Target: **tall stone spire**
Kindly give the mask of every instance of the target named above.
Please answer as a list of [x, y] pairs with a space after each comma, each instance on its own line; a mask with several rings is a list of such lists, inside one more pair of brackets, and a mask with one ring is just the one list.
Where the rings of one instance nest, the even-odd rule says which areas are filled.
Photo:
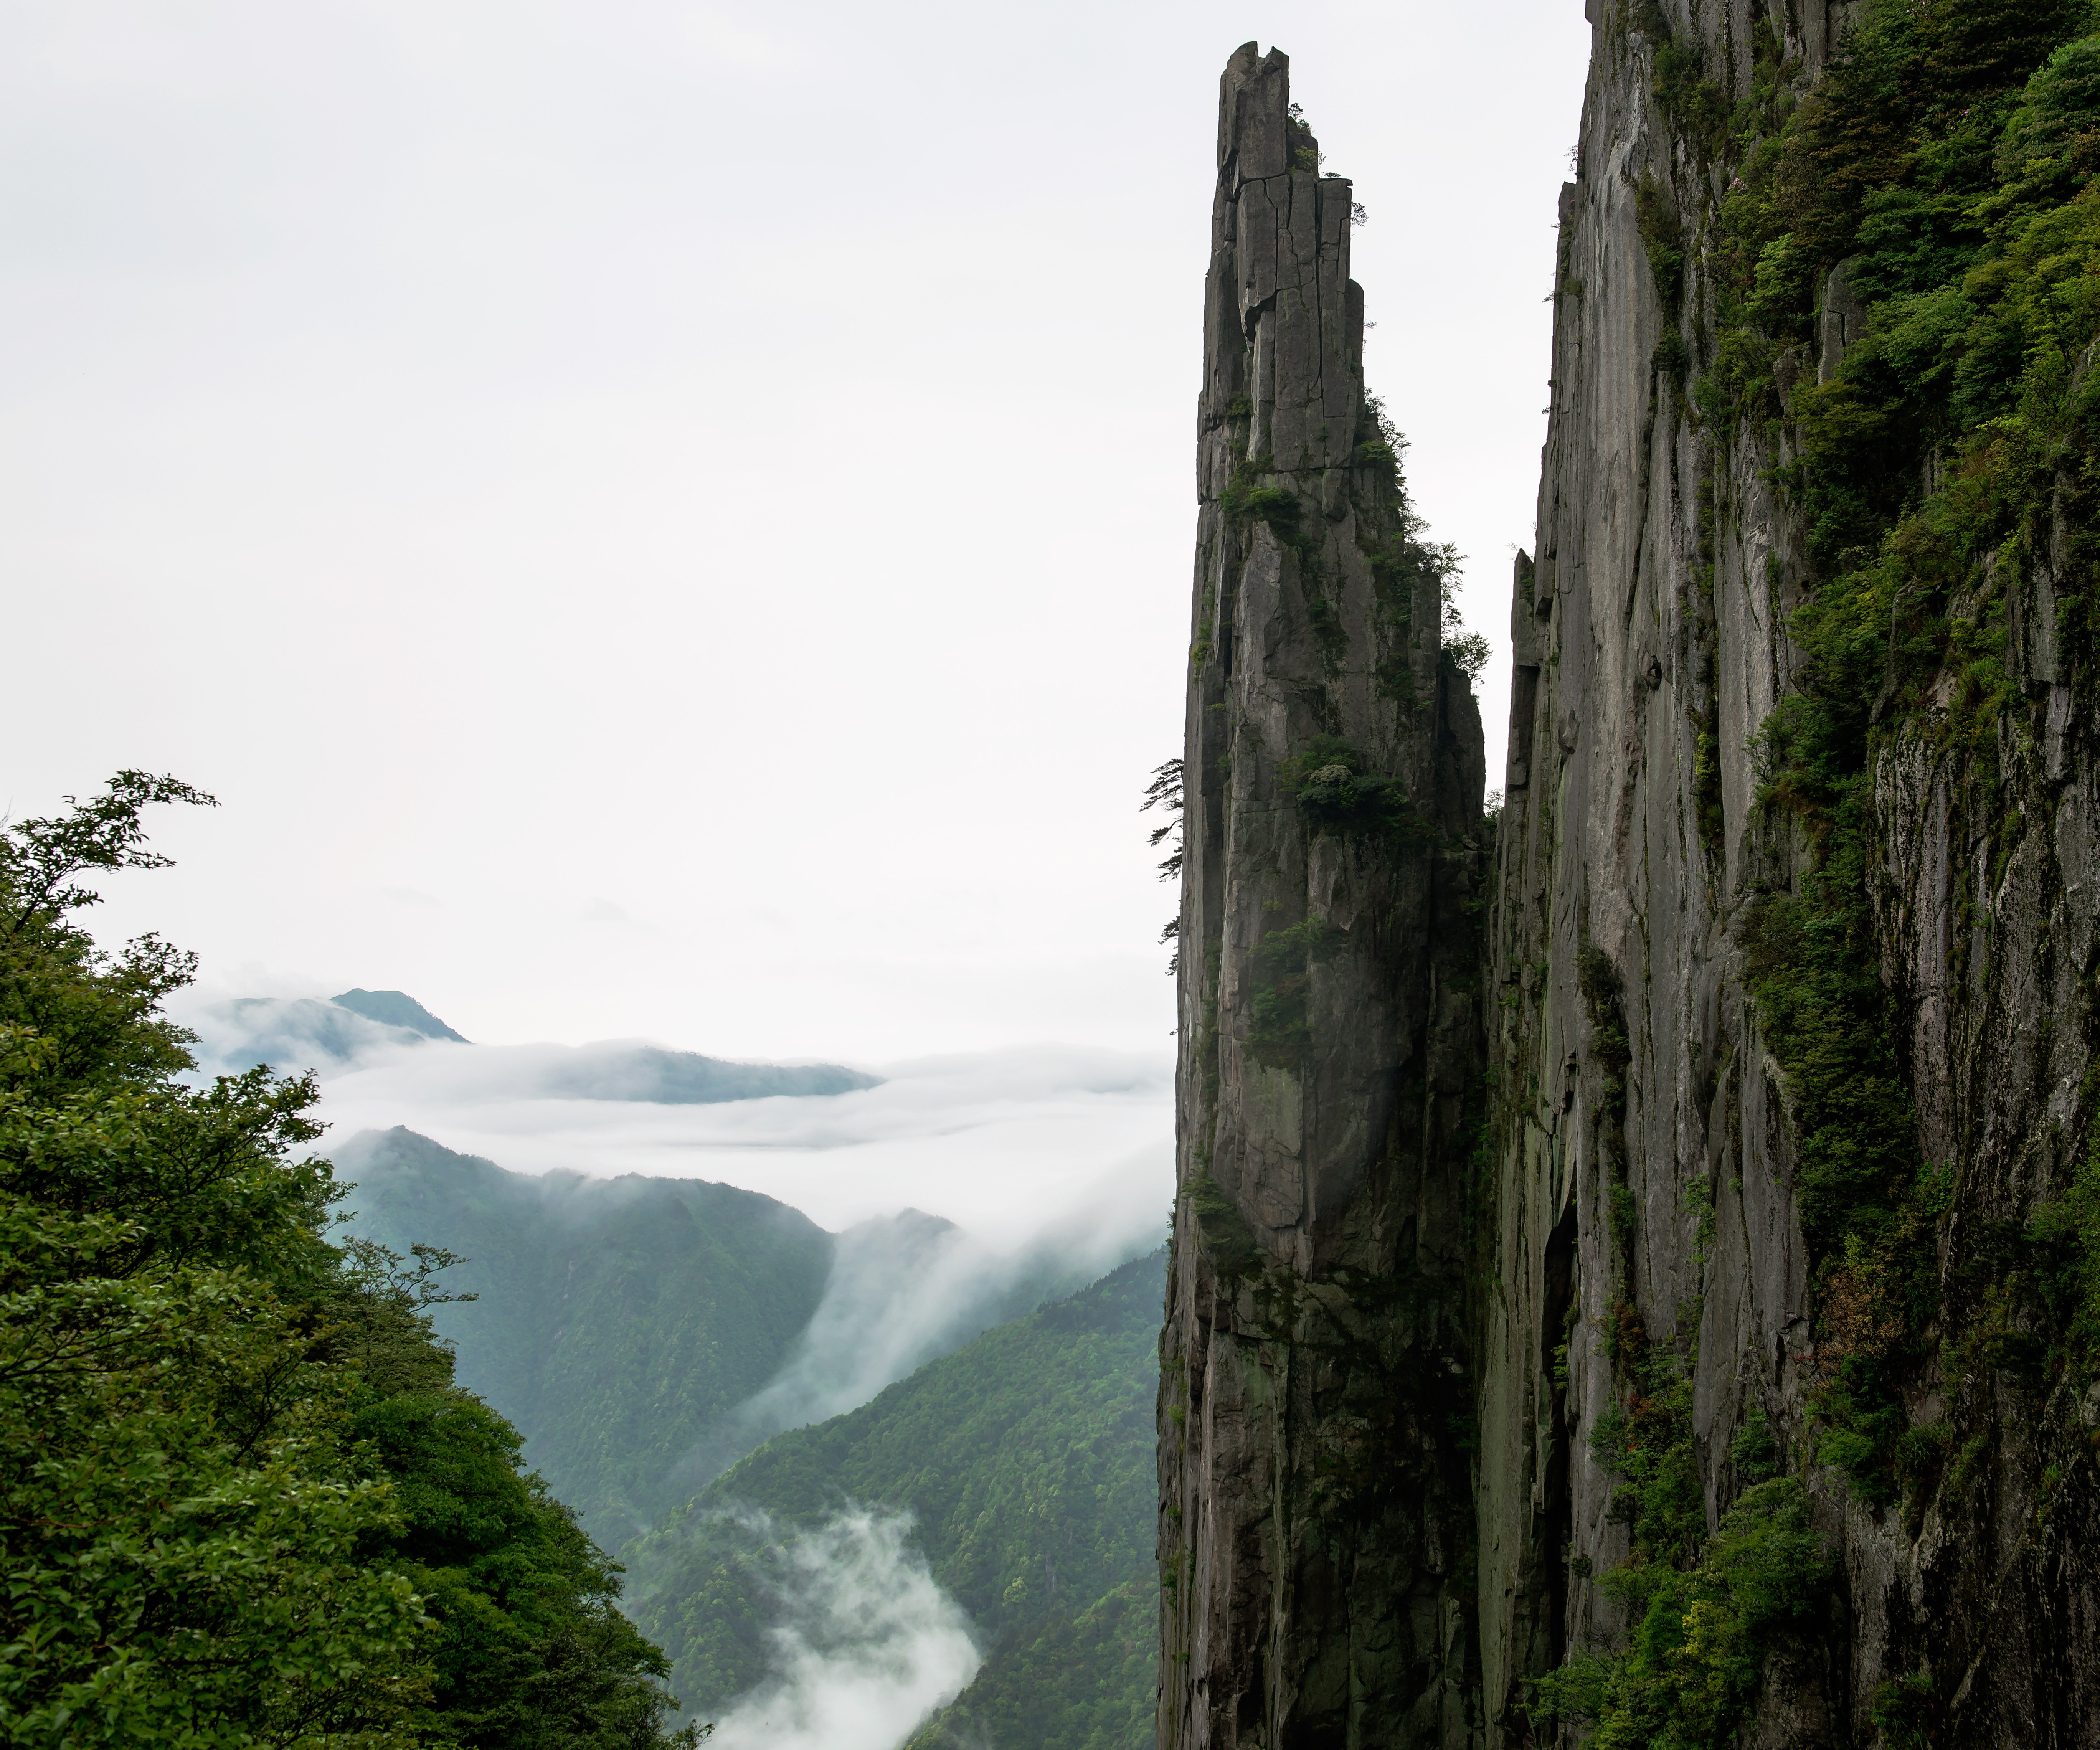
[[1287, 57], [1244, 46], [1224, 72], [1198, 433], [1199, 514], [1185, 741], [1176, 1207], [1160, 1395], [1162, 1598], [1162, 1747], [1462, 1743], [1473, 1730], [1470, 1487], [1465, 1447], [1472, 1395], [1464, 1309], [1465, 1161], [1481, 1048], [1476, 893], [1485, 878], [1482, 735], [1467, 680], [1443, 650], [1440, 565], [1414, 537], [1390, 431], [1362, 382], [1363, 296], [1349, 276], [1352, 187], [1321, 171], [1317, 143], [1290, 106]]

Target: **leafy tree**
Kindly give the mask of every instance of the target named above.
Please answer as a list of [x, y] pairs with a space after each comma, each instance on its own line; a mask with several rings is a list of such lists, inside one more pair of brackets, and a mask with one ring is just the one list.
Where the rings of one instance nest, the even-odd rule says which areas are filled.
[[311, 1082], [254, 1071], [198, 1089], [176, 1078], [193, 1063], [161, 1003], [192, 975], [194, 960], [150, 936], [106, 953], [77, 923], [98, 871], [160, 866], [139, 822], [148, 804], [211, 800], [174, 779], [126, 770], [98, 798], [0, 831], [0, 1735], [13, 1743], [177, 1745], [665, 1744], [662, 1658], [612, 1611], [616, 1571], [515, 1462], [517, 1435], [451, 1382], [451, 1364], [422, 1311], [439, 1253], [404, 1272], [390, 1254], [329, 1243], [338, 1187], [326, 1161], [293, 1153], [315, 1137]]

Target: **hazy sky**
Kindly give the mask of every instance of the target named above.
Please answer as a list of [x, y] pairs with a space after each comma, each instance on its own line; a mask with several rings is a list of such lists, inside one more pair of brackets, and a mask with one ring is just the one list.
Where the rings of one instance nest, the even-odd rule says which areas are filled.
[[[1179, 750], [1193, 509], [1192, 452], [1218, 71], [1249, 37], [1291, 54], [1295, 94], [1370, 215], [1355, 253], [1373, 321], [1367, 371], [1412, 439], [1411, 483], [1434, 533], [1468, 554], [1468, 616], [1502, 646], [1511, 543], [1529, 543], [1545, 398], [1555, 199], [1576, 129], [1588, 32], [1579, 3], [1185, 4], [1181, 1], [681, 6], [668, 0], [16, 0], [0, 11], [0, 555], [10, 606], [5, 807], [38, 813], [125, 765], [176, 771], [227, 804], [159, 827], [180, 869], [112, 884], [104, 930], [155, 928], [200, 950], [220, 992], [323, 995], [351, 985], [406, 989], [475, 1040], [646, 1036], [717, 1054], [876, 1059], [1052, 1038], [1157, 1051], [1173, 1020], [1158, 932], [1174, 901], [1154, 879], [1136, 804], [1149, 768]], [[1485, 686], [1492, 779], [1499, 774], [1506, 659]]]

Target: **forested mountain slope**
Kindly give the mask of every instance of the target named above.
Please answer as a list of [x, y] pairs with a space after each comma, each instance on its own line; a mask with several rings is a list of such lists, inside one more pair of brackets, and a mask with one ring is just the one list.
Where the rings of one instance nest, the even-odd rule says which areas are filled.
[[625, 1550], [636, 1621], [667, 1644], [684, 1702], [707, 1718], [767, 1675], [771, 1604], [786, 1544], [816, 1530], [845, 1505], [911, 1510], [932, 1576], [968, 1611], [988, 1656], [970, 1689], [912, 1740], [915, 1746], [980, 1744], [993, 1750], [1136, 1750], [1151, 1741], [1156, 1607], [1151, 1421], [1162, 1254], [1130, 1263], [1088, 1289], [987, 1333], [955, 1354], [930, 1363], [850, 1415], [776, 1437]]
[[771, 1197], [701, 1180], [513, 1173], [400, 1128], [360, 1135], [338, 1151], [356, 1232], [402, 1252], [420, 1242], [459, 1254], [447, 1281], [475, 1300], [435, 1308], [436, 1328], [457, 1343], [461, 1378], [525, 1433], [527, 1459], [610, 1547], [636, 1534], [773, 1435], [857, 1405], [919, 1365], [1083, 1280], [1053, 1252], [995, 1254], [946, 1220], [913, 1210], [867, 1220], [834, 1236]]
[[615, 1546], [677, 1501], [677, 1467], [712, 1427], [774, 1375], [819, 1305], [833, 1259], [835, 1237], [792, 1209], [759, 1194], [704, 1181], [516, 1174], [399, 1129], [360, 1135], [338, 1153], [358, 1233], [403, 1252], [417, 1242], [443, 1247], [465, 1259], [448, 1274], [452, 1286], [478, 1299], [436, 1309], [438, 1328], [458, 1345], [461, 1378], [528, 1435], [532, 1461], [593, 1535]]
[[307, 1154], [314, 1084], [253, 1072], [196, 1088], [184, 1034], [160, 1015], [194, 962], [151, 937], [103, 953], [76, 922], [99, 873], [152, 866], [139, 817], [149, 803], [210, 800], [174, 781], [127, 771], [87, 804], [0, 829], [0, 1739], [17, 1744], [458, 1745], [503, 1750], [668, 1744], [661, 1658], [617, 1609], [617, 1574], [538, 1479], [518, 1470], [517, 1434], [452, 1379], [452, 1360], [428, 1325], [433, 1256], [408, 1264], [369, 1243], [329, 1243], [339, 1190], [327, 1162]]

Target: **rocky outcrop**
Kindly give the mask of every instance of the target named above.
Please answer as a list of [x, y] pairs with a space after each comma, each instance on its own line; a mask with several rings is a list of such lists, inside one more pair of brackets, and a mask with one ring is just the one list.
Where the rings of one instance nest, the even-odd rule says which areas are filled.
[[[1520, 562], [1511, 628], [1516, 669], [1491, 944], [1495, 1163], [1480, 1362], [1480, 1653], [1488, 1742], [1526, 1741], [1524, 1684], [1578, 1646], [1619, 1645], [1627, 1624], [1592, 1580], [1627, 1558], [1630, 1532], [1589, 1436], [1626, 1389], [1608, 1351], [1626, 1317], [1692, 1373], [1692, 1446], [1710, 1527], [1744, 1483], [1731, 1442], [1760, 1418], [1806, 1488], [1835, 1563], [1828, 1616], [1767, 1669], [1749, 1741], [1771, 1744], [1904, 1742], [1876, 1706], [1901, 1689], [1935, 1743], [2100, 1743], [2100, 1587], [2089, 1437], [2100, 1403], [1981, 1364], [1964, 1381], [1947, 1370], [2036, 1208], [2066, 1184], [2092, 1041], [2096, 795], [2089, 727], [2033, 737], [2027, 720], [2071, 725], [2080, 716], [2040, 637], [2010, 656], [2022, 700], [1994, 732], [2004, 792], [1985, 804], [1977, 770], [1946, 747], [1934, 710], [1884, 729], [1866, 834], [1878, 961], [1918, 1117], [1917, 1158], [1952, 1175], [1937, 1233], [1940, 1307], [1902, 1396], [1909, 1425], [1988, 1467], [1965, 1493], [1925, 1460], [1900, 1500], [1873, 1505], [1824, 1462], [1815, 1396], [1831, 1380], [1837, 1347], [1801, 1217], [1790, 1089], [1745, 989], [1745, 926], [1762, 897], [1799, 892], [1816, 856], [1783, 812], [1761, 801], [1757, 734], [1800, 678], [1790, 620], [1813, 579], [1806, 516], [1771, 481], [1796, 452], [1789, 428], [1716, 430], [1694, 415], [1672, 359], [1714, 320], [1689, 213], [1721, 179], [1657, 99], [1657, 36], [1690, 45], [1732, 101], [1750, 95], [1753, 33], [1766, 28], [1795, 89], [1813, 92], [1847, 17], [1842, 7], [1678, 4], [1643, 30], [1600, 18], [1574, 182], [1564, 189], [1552, 412], [1539, 499], [1536, 562]], [[1820, 294], [1823, 381], [1861, 333], [1866, 308], [1841, 262]], [[2047, 566], [2013, 589], [2030, 625], [2054, 625]], [[1658, 247], [1686, 262], [1681, 311], [1655, 271]], [[2009, 813], [2026, 822], [2010, 853], [1992, 847]], [[1606, 981], [1616, 1014], [1604, 1015], [1584, 972]]]
[[[2092, 1147], [2100, 959], [2091, 484], [2063, 460], [2040, 535], [2004, 541], [1934, 606], [1945, 667], [1919, 678], [1900, 589], [1854, 710], [1868, 750], [1844, 818], [1788, 804], [1773, 713], [1834, 683], [1796, 618], [1833, 573], [1803, 496], [1799, 399], [1837, 382], [1874, 319], [1856, 256], [1816, 265], [1803, 337], [1723, 393], [1716, 250], [1758, 125], [1814, 98], [1861, 8], [1814, 0], [1600, 0], [1574, 181], [1563, 189], [1550, 421], [1534, 545], [1515, 567], [1511, 737], [1499, 822], [1481, 821], [1471, 698], [1438, 643], [1435, 569], [1410, 552], [1406, 510], [1363, 410], [1344, 183], [1322, 176], [1290, 117], [1283, 57], [1236, 55], [1224, 80], [1199, 447], [1200, 522], [1186, 760], [1179, 1204], [1162, 1357], [1162, 1746], [1572, 1743], [1586, 1728], [1536, 1706], [1536, 1678], [1629, 1644], [1628, 1589], [1601, 1580], [1648, 1563], [1624, 1428], [1667, 1430], [1689, 1564], [1762, 1475], [1794, 1492], [1822, 1552], [1813, 1594], [1743, 1652], [1755, 1681], [1718, 1730], [1742, 1744], [2100, 1745], [2100, 1389], [2070, 1351], [2066, 1188]], [[1880, 1230], [1818, 1215], [1808, 1143], [1816, 1065], [1775, 1031], [1771, 996], [1811, 954], [1770, 920], [1820, 893], [1835, 831], [1858, 858], [1855, 952], [1886, 1075], [1857, 1106], [1895, 1116], [1859, 1145], [1910, 1162]], [[1888, 1395], [1868, 1413], [1838, 1403], [1863, 1355]], [[1912, 507], [1945, 484], [1945, 448], [1895, 497]]]
[[1187, 725], [1180, 986], [1179, 1201], [1162, 1352], [1162, 1745], [1455, 1742], [1469, 1730], [1472, 1673], [1464, 1316], [1466, 1104], [1478, 1055], [1478, 900], [1485, 871], [1481, 734], [1468, 683], [1440, 648], [1441, 574], [1414, 539], [1391, 443], [1362, 383], [1362, 294], [1350, 279], [1351, 184], [1319, 171], [1317, 142], [1291, 112], [1286, 56], [1238, 52], [1223, 77], [1198, 439], [1199, 522]]

